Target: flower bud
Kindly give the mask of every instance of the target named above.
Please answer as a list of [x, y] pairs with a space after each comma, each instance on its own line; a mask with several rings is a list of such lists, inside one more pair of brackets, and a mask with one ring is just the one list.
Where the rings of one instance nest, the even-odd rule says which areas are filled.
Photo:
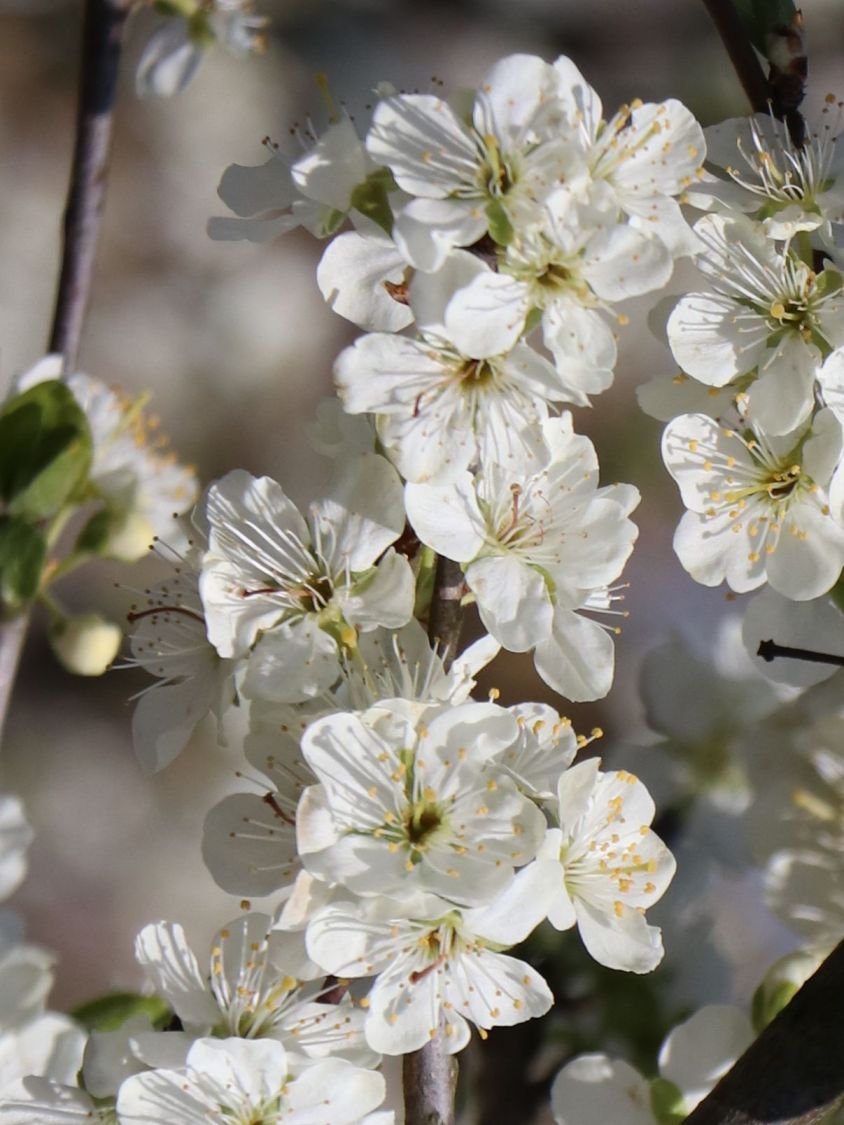
[[759, 1034], [789, 1002], [810, 976], [814, 974], [829, 952], [828, 948], [815, 948], [798, 949], [775, 962], [768, 970], [753, 996], [752, 1003], [752, 1020], [754, 1028]]
[[105, 672], [117, 655], [122, 641], [122, 631], [118, 625], [105, 619], [98, 614], [92, 613], [53, 622], [50, 628], [49, 639], [54, 652], [65, 669], [77, 675], [98, 676]]

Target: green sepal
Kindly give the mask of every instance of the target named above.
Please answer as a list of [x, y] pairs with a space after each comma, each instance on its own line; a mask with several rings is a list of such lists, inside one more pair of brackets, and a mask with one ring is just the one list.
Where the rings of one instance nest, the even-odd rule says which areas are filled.
[[170, 1007], [161, 999], [155, 996], [144, 996], [129, 992], [109, 994], [80, 1005], [70, 1013], [72, 1018], [89, 1030], [103, 1032], [117, 1030], [128, 1020], [137, 1015], [146, 1015], [156, 1029], [163, 1030], [170, 1021], [172, 1014]]
[[435, 576], [437, 556], [430, 547], [423, 547], [418, 556], [419, 560], [419, 567], [416, 577], [416, 589], [414, 611], [414, 616], [418, 619], [426, 619], [429, 613], [435, 582]]
[[103, 551], [116, 525], [124, 516], [120, 513], [116, 513], [105, 507], [93, 515], [84, 526], [78, 535], [72, 554], [85, 555], [98, 555]]
[[393, 223], [393, 216], [389, 201], [389, 194], [397, 189], [390, 169], [382, 168], [373, 172], [361, 183], [354, 188], [351, 194], [350, 207], [357, 210], [379, 225], [388, 235], [392, 235]]
[[44, 535], [39, 529], [20, 517], [8, 515], [0, 517], [0, 617], [5, 610], [17, 611], [33, 600], [38, 591], [47, 552], [47, 543]]
[[215, 42], [216, 38], [213, 28], [204, 10], [197, 10], [187, 18], [188, 34], [191, 42], [197, 47], [204, 50], [211, 46]]
[[682, 1093], [677, 1086], [665, 1078], [657, 1077], [650, 1082], [650, 1090], [651, 1108], [658, 1125], [678, 1125], [687, 1118], [688, 1112]]
[[515, 232], [509, 216], [506, 209], [500, 200], [493, 200], [486, 206], [486, 215], [488, 223], [488, 230], [491, 237], [498, 245], [507, 246], [512, 242]]
[[524, 334], [528, 335], [541, 324], [543, 315], [543, 310], [535, 305], [529, 311], [525, 321]]
[[791, 26], [797, 10], [793, 0], [734, 0], [735, 7], [747, 34], [756, 49], [764, 56], [768, 57], [769, 37], [779, 29]]
[[764, 980], [753, 994], [751, 1005], [751, 1022], [756, 1033], [760, 1034], [767, 1026], [790, 1002], [799, 989], [800, 985], [789, 981], [782, 981], [774, 986], [766, 986]]
[[153, 5], [154, 10], [160, 14], [169, 17], [180, 17], [186, 19], [190, 19], [196, 12], [198, 8], [198, 0], [154, 0]]
[[86, 417], [69, 388], [58, 380], [48, 380], [9, 400], [0, 414], [0, 500], [5, 501], [8, 513], [34, 520], [47, 519], [55, 515], [73, 496], [83, 490], [92, 459], [92, 441]]

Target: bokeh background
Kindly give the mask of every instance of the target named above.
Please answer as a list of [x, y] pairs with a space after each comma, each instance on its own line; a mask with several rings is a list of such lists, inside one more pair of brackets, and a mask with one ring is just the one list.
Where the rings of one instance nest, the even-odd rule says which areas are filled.
[[[211, 50], [187, 91], [170, 100], [138, 100], [132, 73], [149, 28], [145, 12], [131, 26], [118, 106], [113, 164], [93, 298], [79, 368], [133, 394], [147, 390], [175, 449], [207, 482], [236, 466], [275, 477], [300, 502], [311, 498], [328, 471], [303, 434], [321, 396], [330, 393], [332, 359], [356, 331], [325, 308], [314, 279], [321, 246], [301, 231], [266, 245], [212, 243], [204, 233], [207, 217], [224, 212], [214, 192], [227, 163], [261, 164], [265, 135], [292, 146], [288, 128], [311, 117], [319, 128], [326, 120], [314, 74], [324, 71], [337, 98], [362, 107], [377, 80], [427, 92], [436, 77], [449, 90], [475, 85], [498, 56], [513, 52], [572, 55], [611, 112], [621, 101], [681, 98], [705, 124], [747, 111], [742, 94], [701, 2], [668, 0], [267, 0], [259, 6], [273, 21], [266, 54], [245, 60]], [[140, 984], [132, 956], [133, 936], [147, 920], [178, 919], [201, 946], [240, 906], [214, 886], [198, 855], [203, 816], [220, 795], [236, 787], [237, 739], [219, 748], [207, 729], [168, 772], [149, 778], [137, 766], [129, 740], [130, 696], [147, 682], [137, 671], [116, 671], [92, 682], [66, 676], [51, 658], [37, 615], [26, 649], [0, 768], [0, 787], [22, 794], [36, 832], [28, 879], [12, 903], [26, 918], [28, 937], [56, 951], [58, 964], [54, 1006], [72, 1006], [107, 989]], [[49, 327], [59, 251], [59, 231], [73, 137], [82, 0], [1, 0], [0, 13], [0, 390], [42, 354]], [[605, 481], [632, 480], [642, 491], [639, 544], [627, 572], [629, 619], [617, 644], [617, 686], [601, 705], [568, 709], [579, 731], [602, 726], [606, 760], [624, 764], [624, 747], [649, 741], [636, 688], [642, 654], [674, 630], [705, 647], [730, 605], [722, 591], [700, 589], [684, 574], [670, 548], [681, 505], [658, 457], [659, 425], [640, 414], [635, 385], [672, 365], [668, 349], [644, 327], [645, 303], [630, 303], [615, 387], [575, 416], [575, 426], [596, 441]], [[723, 866], [716, 880], [691, 863], [662, 905], [674, 1010], [715, 999], [748, 999], [759, 969], [794, 940], [765, 913], [753, 875]], [[808, 0], [804, 7], [810, 68], [809, 115], [842, 76], [844, 17], [839, 0]], [[95, 607], [121, 619], [135, 590], [156, 578], [154, 559], [134, 568], [97, 565], [59, 591], [73, 608]], [[500, 687], [504, 702], [543, 697], [561, 708], [523, 658], [497, 661], [484, 682]], [[699, 830], [696, 846], [707, 847], [707, 832], [728, 852], [730, 832], [716, 822]], [[678, 293], [690, 284], [693, 272], [685, 266], [671, 284]]]

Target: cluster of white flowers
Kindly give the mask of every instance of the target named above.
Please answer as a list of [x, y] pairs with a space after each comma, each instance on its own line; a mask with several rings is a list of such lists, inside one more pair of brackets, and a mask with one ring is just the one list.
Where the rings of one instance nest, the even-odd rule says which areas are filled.
[[[214, 237], [266, 239], [300, 224], [331, 240], [317, 277], [329, 305], [367, 331], [335, 364], [339, 402], [322, 410], [314, 443], [334, 459], [332, 480], [301, 512], [277, 482], [235, 470], [211, 486], [194, 514], [190, 542], [168, 552], [173, 572], [130, 611], [132, 659], [159, 681], [138, 702], [133, 727], [140, 759], [151, 770], [169, 765], [205, 715], [245, 711], [252, 791], [230, 794], [207, 815], [202, 850], [214, 878], [233, 896], [275, 895], [273, 914], [244, 913], [220, 931], [203, 966], [175, 923], [150, 924], [137, 938], [137, 960], [174, 1017], [166, 1031], [141, 1016], [92, 1041], [80, 1089], [30, 1077], [0, 1109], [0, 1120], [217, 1121], [388, 1122], [379, 1056], [413, 1052], [439, 1033], [450, 1052], [462, 1050], [471, 1033], [543, 1015], [554, 1000], [538, 971], [506, 952], [546, 919], [559, 930], [577, 928], [588, 952], [603, 966], [645, 974], [663, 958], [661, 934], [644, 916], [674, 875], [674, 858], [651, 828], [655, 805], [637, 777], [576, 755], [589, 742], [549, 705], [472, 701], [473, 676], [503, 648], [533, 652], [540, 676], [569, 701], [600, 699], [612, 686], [614, 628], [594, 616], [616, 613], [617, 583], [636, 537], [636, 488], [599, 485], [598, 456], [561, 406], [585, 404], [611, 383], [616, 356], [614, 303], [661, 287], [694, 241], [679, 208], [684, 191], [699, 177], [704, 150], [702, 130], [679, 102], [626, 106], [606, 122], [597, 96], [571, 63], [517, 55], [503, 60], [485, 77], [467, 113], [436, 96], [396, 94], [384, 87], [363, 141], [348, 118], [335, 123], [293, 162], [274, 149], [266, 165], [226, 171], [219, 192], [237, 217], [211, 221]], [[466, 582], [454, 595], [476, 604], [487, 634], [448, 666], [425, 634], [436, 554], [458, 563]], [[92, 423], [103, 489], [110, 477], [95, 416]]]
[[[317, 274], [327, 304], [365, 332], [335, 363], [338, 400], [321, 411], [313, 443], [334, 462], [330, 483], [301, 511], [276, 481], [235, 470], [210, 486], [193, 515], [190, 541], [168, 552], [173, 571], [130, 611], [132, 660], [158, 679], [139, 699], [132, 726], [139, 758], [150, 771], [169, 765], [209, 713], [223, 730], [233, 707], [244, 715], [250, 790], [228, 795], [208, 813], [201, 847], [212, 877], [243, 906], [198, 959], [177, 923], [149, 924], [137, 938], [137, 961], [173, 1017], [166, 1030], [142, 1016], [89, 1039], [81, 1088], [44, 1067], [0, 1102], [0, 1122], [289, 1122], [390, 1124], [379, 1058], [418, 1050], [436, 1036], [457, 1053], [472, 1034], [542, 1016], [554, 1002], [546, 981], [509, 951], [545, 920], [561, 932], [576, 927], [587, 951], [601, 966], [647, 974], [663, 957], [661, 932], [645, 916], [670, 883], [676, 862], [651, 827], [655, 804], [637, 776], [576, 754], [589, 742], [549, 705], [473, 701], [474, 676], [503, 649], [532, 653], [539, 676], [569, 702], [600, 700], [612, 686], [617, 585], [636, 538], [633, 485], [600, 485], [597, 453], [564, 406], [585, 406], [613, 382], [619, 301], [661, 290], [679, 257], [692, 254], [704, 280], [669, 316], [668, 339], [682, 374], [646, 385], [642, 405], [667, 422], [662, 452], [688, 509], [674, 538], [679, 559], [696, 580], [779, 600], [747, 614], [748, 637], [759, 620], [784, 622], [783, 598], [827, 611], [844, 562], [844, 282], [834, 249], [844, 208], [837, 147], [823, 137], [795, 150], [782, 130], [761, 117], [717, 128], [707, 170], [704, 132], [681, 103], [630, 104], [605, 121], [598, 97], [571, 62], [515, 54], [492, 67], [469, 102], [381, 88], [365, 138], [345, 116], [290, 160], [275, 145], [263, 166], [228, 168], [219, 189], [233, 216], [210, 221], [212, 237], [262, 241], [299, 226], [329, 241]], [[158, 528], [161, 504], [183, 512], [192, 501], [188, 472], [149, 465], [131, 443], [133, 411], [92, 381], [76, 375], [70, 385], [87, 412], [95, 444], [91, 483], [121, 515], [109, 534]], [[686, 1114], [751, 1036], [745, 1022], [718, 1008], [675, 1030], [662, 1051], [661, 1095]], [[596, 1055], [570, 1063], [554, 1084], [553, 1109], [561, 1125], [602, 1121], [652, 1122], [651, 1091], [626, 1065]], [[840, 873], [842, 785], [835, 721], [822, 714], [807, 755], [825, 789], [803, 786], [794, 847], [772, 859], [782, 885], [807, 866], [805, 837], [832, 818], [814, 874]], [[437, 555], [458, 564], [463, 579], [448, 596], [476, 606], [486, 634], [448, 666], [426, 635]], [[700, 736], [688, 714], [669, 734], [692, 745], [715, 732], [732, 746], [745, 728], [707, 713]], [[697, 781], [732, 782], [726, 749], [709, 777], [705, 761], [690, 762]], [[770, 689], [751, 718], [786, 715], [789, 694]], [[275, 896], [270, 914], [251, 911], [251, 896]], [[687, 203], [710, 212], [689, 227], [680, 206]]]
[[837, 583], [844, 561], [844, 449], [841, 426], [844, 415], [844, 280], [838, 244], [843, 230], [841, 147], [828, 125], [800, 146], [793, 145], [784, 126], [761, 114], [752, 118], [725, 122], [707, 131], [707, 149], [711, 172], [689, 192], [692, 203], [708, 212], [693, 226], [698, 245], [693, 257], [702, 277], [698, 290], [682, 296], [667, 319], [667, 339], [681, 373], [655, 379], [639, 392], [644, 409], [667, 422], [662, 449], [666, 466], [678, 484], [687, 511], [677, 529], [674, 546], [682, 565], [697, 581], [714, 587], [724, 581], [739, 594], [767, 584], [790, 600], [807, 601], [826, 593]]

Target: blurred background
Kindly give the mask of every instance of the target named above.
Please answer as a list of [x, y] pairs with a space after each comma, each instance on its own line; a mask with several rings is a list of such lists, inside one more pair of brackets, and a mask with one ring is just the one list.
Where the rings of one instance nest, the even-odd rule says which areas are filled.
[[[204, 484], [236, 466], [275, 477], [299, 502], [307, 502], [328, 473], [302, 432], [320, 398], [331, 391], [331, 360], [357, 331], [325, 308], [314, 279], [322, 246], [300, 231], [266, 245], [210, 242], [204, 231], [209, 216], [224, 213], [215, 190], [226, 165], [263, 163], [265, 135], [286, 145], [290, 126], [311, 117], [320, 128], [326, 117], [314, 76], [325, 71], [334, 95], [352, 107], [365, 104], [376, 81], [428, 92], [435, 77], [448, 91], [476, 84], [496, 58], [514, 52], [570, 55], [599, 92], [608, 113], [625, 100], [679, 98], [706, 124], [746, 112], [744, 98], [701, 2], [589, 0], [263, 0], [258, 8], [272, 20], [268, 48], [262, 57], [242, 59], [211, 49], [188, 89], [173, 99], [140, 101], [133, 91], [133, 70], [149, 31], [144, 12], [130, 28], [117, 115], [113, 163], [92, 303], [79, 368], [134, 395], [149, 389], [153, 406], [181, 459], [194, 463]], [[53, 1007], [72, 1006], [110, 988], [139, 986], [131, 945], [138, 928], [152, 919], [180, 920], [201, 948], [240, 905], [215, 887], [199, 858], [200, 825], [209, 806], [237, 785], [238, 748], [219, 749], [204, 730], [170, 770], [151, 779], [136, 764], [129, 737], [130, 697], [148, 682], [135, 671], [116, 671], [92, 682], [64, 675], [51, 657], [36, 617], [26, 650], [0, 769], [0, 788], [21, 794], [36, 832], [27, 880], [11, 904], [26, 917], [28, 937], [56, 951], [58, 965]], [[615, 387], [575, 415], [575, 427], [594, 438], [606, 483], [628, 479], [641, 489], [640, 540], [626, 574], [629, 617], [617, 646], [617, 683], [607, 701], [569, 709], [536, 679], [529, 657], [496, 661], [483, 683], [500, 687], [503, 702], [543, 698], [570, 714], [577, 730], [605, 729], [600, 749], [610, 764], [628, 764], [624, 748], [649, 742], [636, 686], [643, 653], [674, 631], [705, 647], [730, 606], [722, 591], [699, 588], [683, 573], [670, 548], [681, 504], [659, 458], [660, 425], [640, 414], [635, 385], [673, 366], [667, 349], [644, 325], [645, 302], [629, 303]], [[82, 0], [0, 0], [0, 398], [13, 377], [41, 356], [49, 328], [59, 252], [59, 230], [73, 139]], [[764, 912], [753, 877], [726, 862], [715, 877], [691, 863], [661, 905], [658, 918], [667, 927], [664, 1002], [673, 1014], [707, 1000], [749, 997], [760, 969], [794, 940]], [[810, 69], [809, 115], [841, 76], [844, 22], [838, 0], [808, 0], [804, 8]], [[133, 595], [159, 573], [152, 559], [138, 567], [93, 567], [61, 590], [69, 606], [124, 616]], [[550, 934], [543, 956], [574, 957], [575, 939]], [[722, 853], [730, 851], [730, 831], [703, 826], [698, 844], [715, 833]], [[676, 293], [689, 286], [694, 272], [685, 266], [671, 284]], [[617, 993], [622, 1009], [646, 995]]]

